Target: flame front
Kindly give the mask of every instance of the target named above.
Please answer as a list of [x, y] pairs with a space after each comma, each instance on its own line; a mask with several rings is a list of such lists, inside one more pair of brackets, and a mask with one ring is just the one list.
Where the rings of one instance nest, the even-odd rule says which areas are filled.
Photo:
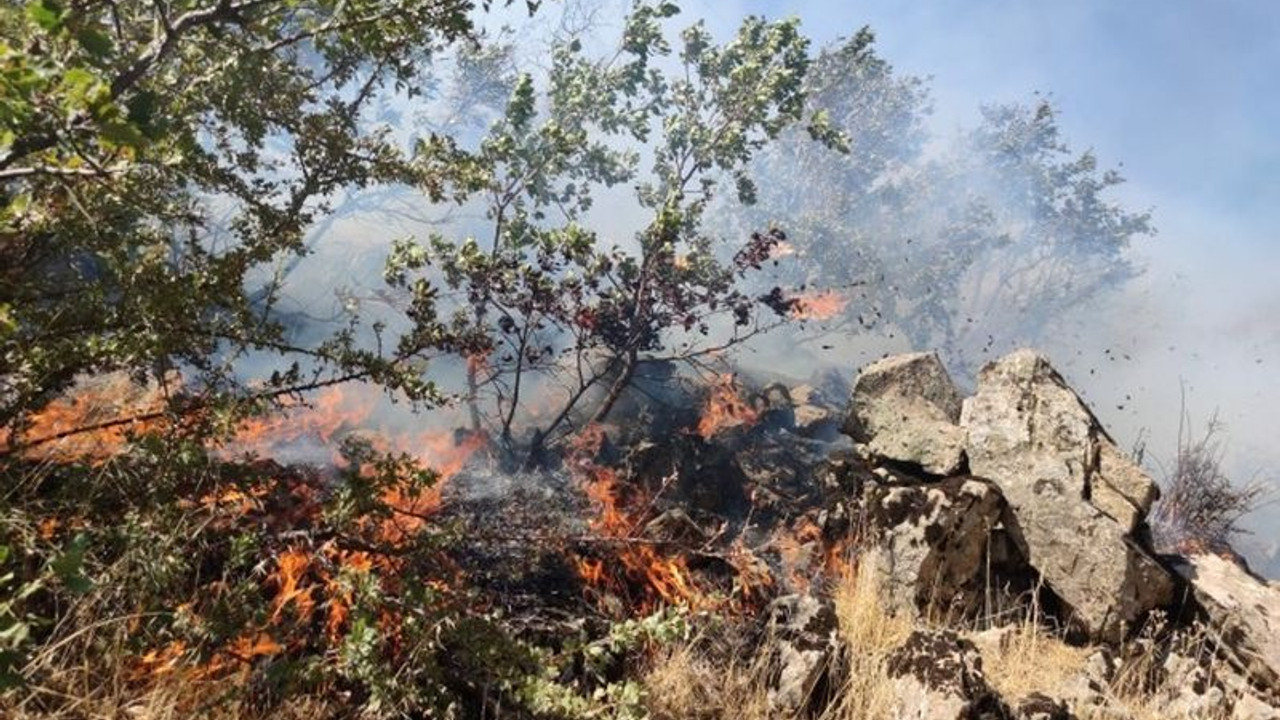
[[52, 401], [40, 411], [29, 416], [26, 427], [15, 435], [9, 429], [0, 428], [0, 454], [15, 448], [25, 448], [20, 453], [27, 459], [60, 463], [83, 462], [99, 465], [124, 449], [131, 434], [160, 430], [168, 425], [164, 414], [164, 392], [159, 385], [141, 386], [123, 374], [113, 374], [79, 386], [65, 396]]
[[709, 438], [731, 427], [752, 425], [759, 419], [759, 412], [743, 401], [733, 375], [726, 374], [718, 377], [709, 390], [708, 397], [697, 427], [697, 434], [703, 438]]
[[642, 596], [632, 603], [634, 609], [642, 613], [651, 611], [661, 604], [678, 604], [697, 608], [708, 606], [711, 602], [695, 581], [683, 554], [660, 555], [653, 543], [637, 536], [636, 531], [644, 517], [644, 510], [650, 503], [643, 497], [635, 499], [633, 512], [624, 507], [617, 471], [596, 464], [593, 459], [603, 440], [603, 432], [596, 426], [584, 430], [570, 449], [569, 467], [598, 512], [589, 522], [590, 528], [606, 542], [617, 561], [616, 569], [610, 572], [604, 560], [580, 556], [573, 560], [579, 575], [586, 586], [628, 597], [630, 584], [641, 587]]

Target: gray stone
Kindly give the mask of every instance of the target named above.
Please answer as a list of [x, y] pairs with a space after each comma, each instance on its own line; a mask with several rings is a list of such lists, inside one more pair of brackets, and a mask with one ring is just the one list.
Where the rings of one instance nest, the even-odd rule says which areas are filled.
[[969, 720], [988, 717], [997, 718], [1007, 715], [998, 695], [991, 689], [983, 673], [980, 653], [974, 645], [949, 629], [915, 630], [903, 644], [886, 658], [886, 670], [892, 684], [896, 701], [894, 718], [918, 720]]
[[1094, 417], [1043, 356], [1022, 349], [982, 368], [975, 395], [964, 401], [961, 422], [967, 433], [966, 449], [971, 472], [996, 484], [1007, 502], [1030, 565], [1040, 572], [1047, 585], [1071, 608], [1073, 620], [1094, 639], [1118, 640], [1149, 610], [1172, 602], [1172, 577], [1144, 550], [1135, 531], [1156, 495], [1155, 484], [1119, 452]]
[[1280, 699], [1280, 589], [1255, 577], [1230, 560], [1211, 554], [1195, 554], [1180, 559], [1174, 566], [1175, 571], [1188, 582], [1194, 599], [1207, 615], [1209, 627], [1217, 638], [1219, 648], [1233, 665], [1256, 685], [1270, 690], [1273, 699]]
[[850, 410], [843, 429], [857, 442], [864, 443], [872, 457], [918, 465], [934, 475], [947, 475], [955, 472], [963, 466], [964, 432], [957, 426], [962, 398], [935, 353], [915, 353], [889, 357], [866, 366], [859, 373], [855, 382]]
[[987, 482], [959, 477], [933, 485], [919, 486], [879, 486], [868, 489], [866, 504], [870, 521], [878, 536], [870, 555], [877, 572], [883, 602], [891, 612], [908, 612], [915, 615], [933, 610], [967, 609], [981, 599], [982, 574], [990, 530], [999, 520], [1004, 505], [999, 492]]
[[767, 690], [767, 700], [772, 714], [781, 717], [790, 717], [805, 711], [814, 700], [814, 693], [830, 670], [837, 647], [837, 622], [833, 606], [829, 600], [822, 600], [810, 595], [787, 595], [775, 599], [767, 609], [768, 625], [772, 659], [776, 671], [775, 680]]
[[1161, 705], [1166, 717], [1191, 720], [1209, 717], [1224, 717], [1229, 709], [1226, 694], [1216, 681], [1208, 666], [1193, 658], [1171, 651], [1161, 664], [1166, 677], [1162, 687]]

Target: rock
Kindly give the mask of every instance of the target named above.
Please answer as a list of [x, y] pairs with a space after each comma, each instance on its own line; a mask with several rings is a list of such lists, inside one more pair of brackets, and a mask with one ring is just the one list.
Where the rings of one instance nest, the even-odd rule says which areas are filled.
[[1075, 715], [1090, 718], [1128, 718], [1128, 714], [1112, 704], [1109, 697], [1110, 693], [1106, 684], [1090, 676], [1088, 672], [1081, 672], [1061, 688], [1063, 699]]
[[838, 424], [837, 413], [829, 408], [807, 404], [794, 407], [794, 421], [796, 433], [806, 437], [834, 438], [838, 433]]
[[1117, 668], [1117, 662], [1110, 649], [1105, 646], [1101, 646], [1088, 655], [1085, 660], [1083, 672], [1090, 678], [1100, 683], [1108, 684], [1114, 679]]
[[997, 694], [989, 686], [983, 673], [980, 654], [975, 646], [952, 631], [943, 629], [915, 630], [903, 644], [886, 658], [886, 671], [893, 685], [896, 702], [894, 718], [920, 720], [969, 720], [981, 718], [1004, 718], [1007, 713]]
[[1233, 665], [1256, 685], [1271, 690], [1273, 699], [1280, 699], [1280, 589], [1257, 578], [1238, 565], [1216, 555], [1198, 554], [1180, 558], [1174, 565], [1174, 570], [1189, 583], [1193, 598], [1207, 616], [1210, 629], [1217, 636], [1219, 648]]
[[1280, 709], [1263, 701], [1251, 693], [1245, 693], [1234, 700], [1229, 720], [1280, 720]]
[[1159, 700], [1166, 717], [1193, 719], [1211, 717], [1225, 717], [1229, 708], [1225, 692], [1215, 681], [1210, 669], [1206, 664], [1176, 652], [1170, 652], [1162, 663], [1165, 679], [1162, 688], [1164, 697]]
[[776, 669], [775, 680], [766, 693], [772, 716], [789, 717], [800, 713], [811, 706], [827, 678], [837, 647], [836, 635], [837, 621], [832, 602], [809, 595], [787, 595], [775, 599], [767, 610], [769, 636], [771, 645], [772, 660]]
[[927, 613], [931, 610], [967, 609], [981, 600], [982, 575], [990, 531], [1001, 517], [1003, 502], [998, 491], [985, 481], [956, 477], [928, 486], [879, 486], [868, 489], [866, 505], [870, 523], [880, 536], [872, 552], [884, 603], [891, 612]]
[[1070, 608], [1072, 620], [1094, 639], [1117, 640], [1148, 611], [1172, 602], [1173, 578], [1145, 551], [1137, 531], [1157, 493], [1154, 483], [1119, 451], [1094, 417], [1043, 356], [1022, 349], [982, 368], [975, 395], [964, 401], [960, 423], [967, 433], [966, 452], [971, 473], [994, 482], [1008, 502], [1017, 534], [1031, 566], [1038, 570], [1051, 590]]
[[1012, 704], [1012, 717], [1016, 720], [1073, 720], [1073, 716], [1068, 709], [1066, 703], [1060, 700], [1054, 700], [1045, 695], [1038, 693], [1032, 693]]
[[1017, 624], [1008, 624], [990, 628], [985, 630], [970, 633], [968, 637], [983, 653], [984, 657], [1007, 652], [1021, 630]]
[[1120, 451], [1109, 438], [1105, 438], [1097, 445], [1097, 473], [1091, 485], [1093, 504], [1115, 519], [1131, 533], [1144, 521], [1152, 505], [1159, 496], [1158, 485], [1131, 460]]
[[963, 465], [964, 433], [958, 425], [962, 399], [936, 353], [916, 353], [889, 357], [864, 367], [859, 373], [853, 390], [851, 407], [843, 428], [856, 442], [865, 443], [871, 455], [883, 459], [914, 464], [935, 475], [947, 475], [958, 471]]
[[832, 405], [825, 393], [811, 384], [800, 384], [790, 389], [790, 395], [792, 402], [795, 406], [801, 406], [805, 405], [816, 406], [826, 409], [831, 409]]

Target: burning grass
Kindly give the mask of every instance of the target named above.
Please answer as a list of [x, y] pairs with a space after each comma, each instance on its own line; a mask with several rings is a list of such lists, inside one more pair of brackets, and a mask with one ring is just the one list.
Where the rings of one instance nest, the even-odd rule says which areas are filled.
[[[758, 648], [736, 645], [731, 641], [718, 643], [704, 636], [670, 648], [655, 657], [643, 680], [652, 717], [658, 720], [693, 718], [701, 720], [764, 720], [780, 717], [768, 701], [769, 679], [775, 670], [769, 666], [767, 655]], [[822, 720], [883, 720], [894, 717], [894, 691], [885, 666], [886, 657], [906, 639], [913, 627], [910, 620], [884, 612], [874, 571], [851, 568], [837, 578], [833, 593], [843, 657], [833, 699], [821, 715]]]

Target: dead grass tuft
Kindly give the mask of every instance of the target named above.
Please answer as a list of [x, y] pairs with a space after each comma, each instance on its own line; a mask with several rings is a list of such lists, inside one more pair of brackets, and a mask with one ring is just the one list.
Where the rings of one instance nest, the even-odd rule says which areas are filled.
[[912, 622], [908, 617], [891, 615], [884, 608], [880, 596], [877, 578], [871, 563], [857, 563], [856, 570], [840, 579], [833, 595], [841, 639], [846, 649], [844, 678], [836, 692], [836, 697], [822, 720], [881, 720], [893, 716], [895, 695], [885, 667], [886, 657], [904, 642], [912, 630]]
[[1073, 647], [1029, 619], [1015, 626], [979, 633], [974, 639], [983, 656], [983, 669], [988, 681], [1001, 696], [1011, 701], [1037, 692], [1055, 698], [1067, 695], [1069, 686], [1083, 671], [1090, 652], [1088, 648]]
[[652, 720], [728, 720], [732, 718], [747, 720], [765, 720], [770, 717], [767, 700], [766, 671], [759, 660], [746, 660], [736, 657], [726, 662], [715, 658], [722, 654], [713, 652], [703, 643], [694, 639], [668, 649], [654, 660], [643, 680], [647, 693], [647, 704]]

